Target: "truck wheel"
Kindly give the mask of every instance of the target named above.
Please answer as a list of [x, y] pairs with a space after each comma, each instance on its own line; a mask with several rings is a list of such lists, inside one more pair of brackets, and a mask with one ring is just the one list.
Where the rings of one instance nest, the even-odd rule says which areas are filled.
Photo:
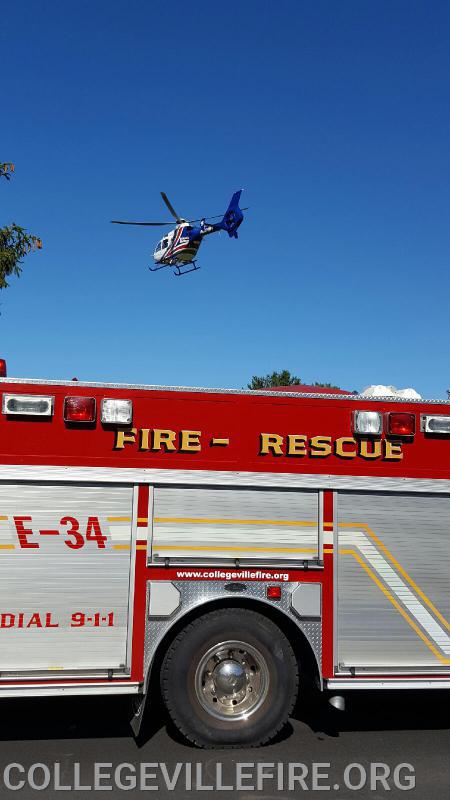
[[201, 747], [254, 746], [266, 743], [283, 727], [296, 701], [299, 679], [297, 659], [285, 635], [273, 622], [261, 614], [244, 608], [214, 610], [196, 619], [185, 627], [172, 642], [165, 656], [161, 671], [162, 694], [171, 719], [179, 730], [188, 740]]

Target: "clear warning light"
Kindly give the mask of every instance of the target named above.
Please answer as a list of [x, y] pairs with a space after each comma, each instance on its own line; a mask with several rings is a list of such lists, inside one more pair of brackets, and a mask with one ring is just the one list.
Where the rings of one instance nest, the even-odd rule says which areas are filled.
[[3, 394], [2, 411], [6, 415], [52, 416], [53, 414], [54, 400], [54, 396]]
[[104, 398], [101, 405], [101, 422], [107, 424], [114, 424], [127, 425], [132, 423], [133, 407], [131, 400]]
[[450, 415], [445, 416], [443, 415], [423, 415], [421, 418], [421, 429], [423, 432], [447, 435], [450, 435]]
[[383, 429], [382, 416], [379, 412], [373, 411], [361, 411], [354, 411], [354, 434], [373, 435], [377, 435], [381, 434]]

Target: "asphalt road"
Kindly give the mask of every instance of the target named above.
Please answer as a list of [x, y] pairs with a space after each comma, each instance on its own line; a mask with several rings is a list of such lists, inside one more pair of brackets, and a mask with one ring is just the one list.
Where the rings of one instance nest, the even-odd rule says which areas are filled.
[[[145, 796], [162, 798], [231, 797], [243, 800], [317, 796], [348, 798], [419, 798], [425, 800], [450, 798], [450, 696], [443, 692], [414, 693], [409, 691], [350, 695], [346, 712], [337, 712], [324, 704], [318, 712], [303, 705], [276, 742], [259, 749], [203, 751], [188, 746], [168, 727], [159, 708], [151, 709], [144, 736], [136, 743], [129, 730], [122, 699], [77, 698], [0, 701], [0, 798], [85, 798], [90, 795], [112, 798], [135, 797], [140, 787]], [[370, 765], [373, 761], [385, 766], [372, 767], [379, 775], [385, 772], [385, 783], [371, 784]], [[10, 789], [5, 786], [5, 766], [15, 764], [9, 772]], [[395, 768], [405, 762], [411, 765], [395, 772]], [[85, 787], [94, 786], [96, 781], [101, 793]], [[178, 775], [176, 788], [168, 788]], [[402, 788], [412, 783], [414, 788]]]

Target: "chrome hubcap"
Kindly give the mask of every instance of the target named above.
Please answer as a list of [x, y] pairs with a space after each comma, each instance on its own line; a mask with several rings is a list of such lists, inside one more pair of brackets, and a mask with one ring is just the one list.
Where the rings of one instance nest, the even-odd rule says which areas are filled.
[[204, 709], [217, 718], [222, 719], [247, 719], [259, 708], [267, 695], [269, 684], [269, 674], [266, 662], [262, 654], [254, 647], [246, 643], [232, 640], [220, 643], [209, 649], [202, 657], [197, 668], [195, 678], [195, 687], [197, 698]]

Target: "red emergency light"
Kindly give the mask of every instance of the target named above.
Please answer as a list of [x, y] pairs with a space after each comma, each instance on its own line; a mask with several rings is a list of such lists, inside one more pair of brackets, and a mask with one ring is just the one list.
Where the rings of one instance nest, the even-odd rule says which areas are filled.
[[390, 412], [388, 416], [387, 434], [391, 436], [413, 436], [415, 433], [415, 415], [411, 413], [401, 412]]
[[0, 359], [0, 377], [6, 377], [7, 375], [7, 371], [6, 360], [4, 359]]
[[280, 600], [281, 598], [281, 586], [277, 585], [271, 585], [267, 587], [266, 594], [268, 599], [275, 600]]
[[70, 396], [65, 398], [64, 403], [64, 422], [94, 422], [96, 418], [96, 403], [95, 398], [91, 397], [77, 396]]

